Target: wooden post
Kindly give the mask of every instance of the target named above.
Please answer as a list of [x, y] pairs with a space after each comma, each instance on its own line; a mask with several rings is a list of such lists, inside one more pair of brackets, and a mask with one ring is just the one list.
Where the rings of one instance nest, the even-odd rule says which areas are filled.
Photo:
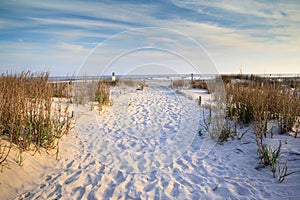
[[201, 96], [199, 96], [198, 106], [199, 105], [200, 107], [202, 102], [201, 101]]

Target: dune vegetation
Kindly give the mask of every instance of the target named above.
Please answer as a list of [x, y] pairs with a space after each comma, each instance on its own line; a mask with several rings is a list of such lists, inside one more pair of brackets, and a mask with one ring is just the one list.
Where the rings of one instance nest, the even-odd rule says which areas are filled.
[[[70, 109], [70, 102], [80, 98], [85, 98], [83, 93], [79, 93], [81, 90], [77, 91], [77, 96], [73, 97], [74, 84], [70, 81], [53, 82], [49, 81], [49, 74], [44, 72], [36, 73], [28, 71], [14, 74], [7, 73], [0, 75], [0, 165], [4, 163], [10, 153], [12, 148], [16, 149], [17, 153], [15, 160], [21, 166], [25, 158], [21, 154], [26, 151], [30, 151], [39, 152], [42, 148], [47, 151], [56, 148], [59, 153], [59, 141], [62, 136], [68, 134], [72, 127], [72, 118], [74, 113]], [[91, 89], [93, 96], [92, 100], [97, 102], [100, 108], [110, 103], [110, 86], [104, 81], [97, 81]], [[82, 92], [87, 90], [83, 88]]]

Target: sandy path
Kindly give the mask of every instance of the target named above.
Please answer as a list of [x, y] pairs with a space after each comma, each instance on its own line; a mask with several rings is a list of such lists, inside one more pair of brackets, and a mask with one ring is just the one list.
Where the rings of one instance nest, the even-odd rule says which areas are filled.
[[[276, 199], [294, 197], [300, 194], [299, 174], [295, 174], [288, 177], [287, 184], [278, 184], [268, 169], [258, 170], [254, 169], [258, 162], [253, 135], [249, 134], [240, 140], [230, 141], [223, 146], [217, 145], [203, 160], [201, 146], [206, 137], [198, 137], [197, 132], [199, 127], [200, 109], [194, 99], [190, 100], [163, 87], [150, 87], [143, 91], [128, 90], [116, 93], [117, 97], [112, 108], [106, 110], [99, 115], [88, 107], [77, 107], [76, 135], [72, 141], [78, 145], [80, 149], [63, 149], [64, 153], [57, 169], [47, 173], [34, 190], [23, 194], [18, 198], [33, 199], [182, 199], [260, 199], [269, 198]], [[297, 147], [299, 140], [288, 137], [290, 148], [289, 150], [298, 151]], [[291, 165], [295, 169], [300, 167], [297, 155]]]

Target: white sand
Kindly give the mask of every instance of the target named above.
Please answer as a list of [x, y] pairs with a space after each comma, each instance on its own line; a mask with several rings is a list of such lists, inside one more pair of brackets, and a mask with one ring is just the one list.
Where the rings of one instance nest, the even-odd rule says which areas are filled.
[[[285, 181], [281, 184], [274, 178], [269, 168], [255, 169], [259, 162], [254, 136], [251, 127], [245, 127], [242, 131], [249, 129], [248, 133], [240, 140], [230, 140], [222, 145], [213, 143], [205, 136], [197, 136], [202, 117], [197, 98], [201, 94], [203, 103], [209, 103], [209, 95], [202, 90], [181, 90], [187, 95], [178, 95], [173, 91], [163, 86], [151, 85], [143, 91], [127, 88], [118, 88], [112, 91], [114, 102], [113, 106], [104, 110], [100, 115], [89, 106], [73, 107], [76, 111], [76, 122], [74, 132], [62, 139], [60, 151], [60, 160], [55, 162], [55, 157], [44, 154], [33, 157], [28, 155], [22, 168], [10, 161], [9, 165], [11, 169], [4, 168], [0, 176], [0, 199], [94, 199], [231, 199], [297, 199], [300, 194], [300, 173], [295, 173], [287, 177]], [[288, 171], [295, 171], [300, 169], [300, 139], [289, 136], [275, 134], [273, 139], [268, 138], [268, 142], [275, 146], [282, 140], [282, 162], [288, 159]], [[204, 157], [207, 149], [208, 155]]]

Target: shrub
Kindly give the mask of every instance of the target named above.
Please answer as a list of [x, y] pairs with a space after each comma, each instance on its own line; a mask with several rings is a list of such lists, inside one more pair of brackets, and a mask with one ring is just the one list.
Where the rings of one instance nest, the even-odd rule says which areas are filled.
[[206, 81], [202, 80], [195, 80], [191, 83], [191, 87], [193, 88], [208, 89], [208, 87]]
[[183, 79], [178, 79], [176, 80], [172, 80], [172, 86], [174, 87], [181, 88], [185, 86], [186, 86], [186, 81]]

